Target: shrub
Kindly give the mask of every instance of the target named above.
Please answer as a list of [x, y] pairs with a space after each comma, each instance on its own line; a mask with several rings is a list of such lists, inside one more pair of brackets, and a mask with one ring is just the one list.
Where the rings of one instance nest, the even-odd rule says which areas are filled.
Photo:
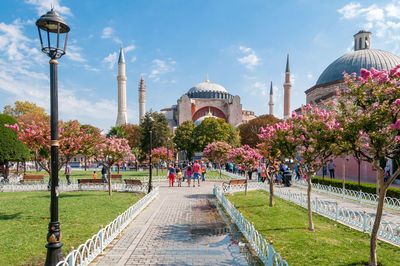
[[[346, 189], [358, 191], [360, 190], [364, 192], [369, 193], [376, 194], [376, 185], [373, 184], [361, 183], [359, 188], [358, 182], [346, 181], [345, 180], [345, 185]], [[334, 187], [342, 188], [342, 180], [338, 180], [326, 178], [324, 179], [321, 177], [313, 177], [312, 180], [313, 183], [317, 183], [329, 186], [330, 184], [333, 188]], [[391, 187], [389, 187], [386, 196], [389, 197], [396, 198], [400, 199], [400, 189]]]

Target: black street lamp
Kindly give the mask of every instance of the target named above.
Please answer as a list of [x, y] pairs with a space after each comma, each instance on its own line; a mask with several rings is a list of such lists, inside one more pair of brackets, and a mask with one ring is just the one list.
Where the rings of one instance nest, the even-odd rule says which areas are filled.
[[[58, 150], [59, 143], [58, 138], [58, 91], [57, 68], [58, 63], [57, 59], [64, 55], [66, 51], [67, 39], [70, 28], [62, 18], [52, 9], [52, 10], [43, 15], [36, 21], [41, 45], [41, 50], [50, 57], [50, 90], [51, 112], [51, 177], [50, 181], [51, 187], [50, 222], [48, 227], [47, 242], [46, 246], [47, 250], [47, 255], [45, 265], [50, 266], [56, 265], [62, 258], [61, 246], [63, 246], [60, 227], [60, 223], [58, 220]], [[42, 35], [41, 32], [44, 32], [47, 37], [47, 42], [43, 43]], [[60, 41], [60, 37], [64, 39], [64, 45], [63, 49], [59, 47]]]
[[154, 120], [150, 115], [149, 118], [149, 122], [150, 126], [149, 135], [150, 140], [149, 145], [150, 143], [149, 150], [149, 163], [150, 167], [149, 172], [149, 180], [148, 189], [148, 193], [150, 193], [152, 189], [152, 132]]

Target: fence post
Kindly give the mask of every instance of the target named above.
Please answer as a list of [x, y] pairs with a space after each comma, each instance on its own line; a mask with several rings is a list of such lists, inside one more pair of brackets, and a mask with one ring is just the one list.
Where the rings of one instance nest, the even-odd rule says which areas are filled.
[[338, 204], [339, 203], [335, 202], [335, 214], [336, 212], [335, 217], [335, 221], [339, 220], [338, 219], [339, 213]]
[[365, 233], [366, 232], [367, 220], [367, 215], [365, 209], [363, 212], [363, 232]]
[[273, 258], [274, 254], [273, 247], [273, 242], [274, 241], [270, 240], [269, 245], [268, 254], [268, 258], [267, 265], [273, 265]]
[[360, 189], [359, 194], [359, 202], [362, 203], [362, 192]]
[[329, 185], [328, 190], [328, 195], [331, 195], [331, 185]]
[[104, 244], [103, 246], [104, 240], [104, 234], [103, 225], [100, 225], [100, 236], [99, 234], [100, 242], [100, 254], [103, 254]]
[[[75, 266], [75, 261], [74, 257], [75, 257], [73, 253], [69, 258], [68, 263], [69, 266]], [[73, 252], [74, 251], [74, 247], [72, 245], [70, 248], [70, 252]]]

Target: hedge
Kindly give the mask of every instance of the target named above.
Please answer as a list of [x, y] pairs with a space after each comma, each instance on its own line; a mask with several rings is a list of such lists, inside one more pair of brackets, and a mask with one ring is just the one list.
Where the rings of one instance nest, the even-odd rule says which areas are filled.
[[[345, 188], [351, 190], [359, 191], [360, 190], [364, 192], [369, 193], [376, 194], [376, 185], [373, 184], [361, 183], [359, 188], [358, 182], [346, 181], [345, 182]], [[322, 177], [313, 177], [312, 180], [313, 183], [317, 183], [329, 186], [330, 184], [333, 188], [334, 187], [342, 188], [342, 180], [333, 179], [327, 178], [323, 179]], [[398, 188], [389, 187], [386, 195], [387, 197], [398, 198], [400, 199], [400, 189]]]

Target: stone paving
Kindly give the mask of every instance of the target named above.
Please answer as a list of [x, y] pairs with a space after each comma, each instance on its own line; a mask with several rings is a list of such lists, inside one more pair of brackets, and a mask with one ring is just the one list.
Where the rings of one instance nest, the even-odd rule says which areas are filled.
[[[317, 198], [320, 200], [331, 202], [337, 202], [339, 206], [348, 209], [361, 212], [365, 211], [374, 218], [376, 213], [376, 206], [365, 203], [361, 203], [356, 201], [345, 199], [333, 195], [329, 195], [324, 193], [320, 193], [313, 190], [311, 194], [313, 200]], [[400, 223], [400, 212], [392, 210], [384, 209], [383, 212], [383, 220], [388, 221], [386, 222]], [[306, 189], [301, 188], [294, 186], [288, 187], [283, 187], [283, 189], [289, 190], [293, 193], [301, 193], [305, 195], [305, 198], [307, 193]]]
[[220, 210], [215, 198], [212, 194], [213, 182], [205, 182], [199, 187], [187, 187], [186, 183], [181, 187], [174, 187], [170, 188], [164, 183], [160, 183], [160, 193], [156, 200], [135, 219], [124, 231], [119, 239], [115, 240], [102, 256], [97, 257], [91, 265], [226, 265], [249, 265], [259, 264], [258, 259], [253, 256], [247, 246], [237, 245], [242, 239], [241, 235]]

